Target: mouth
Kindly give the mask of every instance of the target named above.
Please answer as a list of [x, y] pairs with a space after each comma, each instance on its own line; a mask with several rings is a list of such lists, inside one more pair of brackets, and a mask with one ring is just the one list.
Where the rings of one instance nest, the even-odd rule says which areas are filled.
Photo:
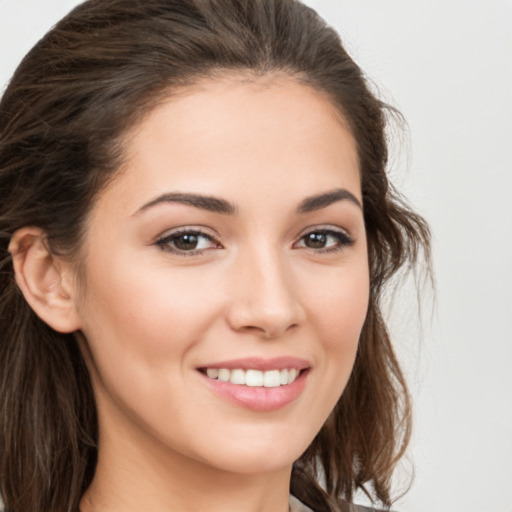
[[292, 384], [301, 374], [307, 371], [307, 369], [294, 368], [274, 369], [262, 371], [263, 370], [236, 368], [232, 369], [226, 368], [221, 368], [209, 367], [207, 368], [199, 368], [199, 371], [211, 379], [242, 386], [253, 387], [275, 388]]
[[197, 368], [199, 374], [208, 388], [218, 396], [238, 406], [260, 412], [268, 412], [280, 409], [297, 400], [303, 391], [312, 368], [308, 361], [292, 357], [282, 357], [272, 359], [250, 358], [226, 361], [213, 363]]

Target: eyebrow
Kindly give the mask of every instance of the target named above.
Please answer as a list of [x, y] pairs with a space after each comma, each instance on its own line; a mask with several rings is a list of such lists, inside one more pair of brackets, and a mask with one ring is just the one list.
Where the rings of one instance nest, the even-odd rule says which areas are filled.
[[306, 213], [324, 208], [336, 202], [347, 200], [362, 209], [362, 205], [358, 198], [346, 189], [340, 188], [331, 191], [306, 198], [302, 201], [297, 209], [297, 213]]
[[215, 197], [189, 193], [166, 193], [159, 196], [145, 204], [137, 210], [136, 214], [162, 203], [179, 203], [216, 213], [222, 214], [233, 215], [237, 213], [237, 207], [233, 204], [223, 199]]
[[[216, 213], [228, 215], [235, 215], [238, 210], [236, 205], [224, 199], [212, 196], [208, 196], [200, 194], [175, 192], [162, 194], [146, 203], [135, 212], [136, 215], [150, 208], [163, 203], [176, 203], [183, 204]], [[361, 202], [352, 193], [345, 189], [341, 188], [305, 198], [299, 205], [297, 209], [297, 213], [301, 214], [310, 212], [324, 208], [336, 202], [347, 200], [362, 209]]]

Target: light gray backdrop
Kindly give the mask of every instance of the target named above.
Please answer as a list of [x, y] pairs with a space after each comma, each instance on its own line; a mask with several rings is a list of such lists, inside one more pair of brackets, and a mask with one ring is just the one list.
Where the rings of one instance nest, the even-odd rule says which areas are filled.
[[[418, 323], [414, 316], [415, 291], [409, 286], [395, 303], [391, 319], [400, 355], [405, 363], [415, 402], [416, 429], [409, 457], [417, 475], [409, 493], [394, 507], [405, 512], [512, 512], [512, 48], [512, 1], [504, 0], [308, 0], [340, 32], [348, 50], [376, 84], [383, 99], [398, 107], [408, 121], [409, 131], [404, 135], [394, 133], [393, 177], [431, 224], [434, 234], [434, 252], [437, 281], [437, 305], [432, 315], [428, 296], [423, 312], [424, 323], [423, 338], [418, 341]], [[53, 23], [77, 4], [77, 0], [0, 0], [0, 85], [2, 89], [22, 56]], [[409, 465], [403, 466], [398, 483], [405, 483]]]

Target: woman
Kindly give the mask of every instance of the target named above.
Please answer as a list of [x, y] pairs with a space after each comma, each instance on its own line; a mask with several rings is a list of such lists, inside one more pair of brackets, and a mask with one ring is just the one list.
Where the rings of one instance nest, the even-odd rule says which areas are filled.
[[379, 310], [384, 284], [403, 267], [414, 263], [422, 246], [428, 252], [428, 227], [393, 191], [386, 178], [385, 106], [371, 94], [358, 67], [343, 50], [338, 37], [312, 10], [293, 0], [146, 0], [88, 0], [63, 19], [22, 61], [2, 99], [0, 136], [1, 330], [1, 490], [8, 512], [28, 511], [235, 510], [348, 510], [355, 490], [363, 490], [388, 509], [392, 502], [389, 478], [405, 448], [411, 427], [407, 390]]

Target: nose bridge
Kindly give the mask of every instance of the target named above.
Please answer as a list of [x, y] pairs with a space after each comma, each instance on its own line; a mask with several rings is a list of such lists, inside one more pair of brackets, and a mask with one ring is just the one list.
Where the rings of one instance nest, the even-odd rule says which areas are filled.
[[264, 244], [240, 255], [234, 285], [237, 289], [231, 309], [231, 324], [238, 330], [247, 330], [259, 332], [269, 339], [279, 336], [300, 323], [302, 309], [297, 295], [291, 270], [284, 251]]

